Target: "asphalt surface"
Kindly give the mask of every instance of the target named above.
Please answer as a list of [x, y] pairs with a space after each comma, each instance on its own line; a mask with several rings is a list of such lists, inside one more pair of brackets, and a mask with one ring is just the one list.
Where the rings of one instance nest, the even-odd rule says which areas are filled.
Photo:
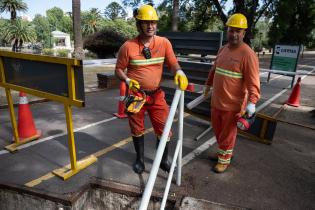
[[[216, 144], [207, 149], [214, 132], [210, 132], [197, 142], [193, 139], [208, 127], [208, 123], [193, 116], [187, 116], [184, 121], [184, 137], [183, 154], [184, 160], [182, 184], [179, 188], [173, 184], [170, 190], [179, 195], [185, 195], [214, 202], [256, 209], [315, 209], [315, 121], [310, 111], [315, 108], [315, 82], [314, 77], [306, 77], [302, 80], [301, 93], [301, 106], [297, 108], [288, 107], [279, 114], [277, 118], [285, 122], [278, 122], [277, 128], [272, 145], [266, 145], [239, 137], [235, 150], [235, 157], [228, 171], [223, 174], [215, 174], [211, 169], [215, 163], [208, 160], [208, 154], [215, 152]], [[144, 187], [148, 177], [155, 152], [155, 137], [151, 130], [151, 123], [146, 118], [146, 127], [149, 131], [145, 136], [145, 152], [146, 170], [142, 177], [134, 173], [131, 166], [135, 157], [127, 120], [114, 118], [113, 113], [117, 111], [117, 104], [119, 97], [119, 90], [115, 89], [86, 93], [86, 108], [73, 108], [73, 120], [76, 131], [75, 138], [78, 160], [92, 154], [98, 154], [98, 161], [65, 182], [53, 175], [51, 171], [69, 164], [69, 160], [64, 110], [63, 105], [53, 102], [37, 103], [30, 105], [37, 128], [41, 130], [43, 134], [40, 140], [34, 145], [28, 145], [12, 154], [0, 149], [0, 183], [27, 186], [46, 193], [52, 193], [63, 194], [77, 191], [92, 177], [96, 177], [128, 184]], [[266, 83], [266, 73], [261, 73], [262, 96], [257, 106], [261, 108], [261, 112], [271, 116], [276, 113], [289, 96], [291, 90], [286, 88], [291, 84], [291, 78], [273, 74], [270, 82]], [[0, 109], [0, 148], [10, 144], [12, 140], [12, 132], [8, 109]], [[314, 55], [305, 55], [298, 68], [304, 72], [315, 71]], [[164, 187], [167, 175], [160, 170], [155, 189], [160, 192]], [[174, 137], [177, 133], [177, 122], [173, 124]], [[174, 151], [176, 137], [171, 144], [171, 151]], [[272, 102], [267, 101], [274, 98]]]

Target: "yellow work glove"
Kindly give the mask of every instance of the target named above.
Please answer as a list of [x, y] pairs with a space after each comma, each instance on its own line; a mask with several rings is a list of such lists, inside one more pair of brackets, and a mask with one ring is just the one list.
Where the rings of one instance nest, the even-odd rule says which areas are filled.
[[140, 85], [139, 85], [138, 81], [128, 78], [125, 80], [130, 90], [134, 91], [138, 91], [140, 89]]
[[188, 85], [188, 80], [185, 74], [182, 70], [177, 70], [176, 74], [174, 78], [174, 81], [177, 86], [183, 91], [186, 90], [186, 89]]

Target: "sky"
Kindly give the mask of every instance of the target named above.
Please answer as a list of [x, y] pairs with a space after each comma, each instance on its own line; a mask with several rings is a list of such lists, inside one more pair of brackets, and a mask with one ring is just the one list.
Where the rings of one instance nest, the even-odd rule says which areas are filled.
[[[67, 12], [72, 11], [72, 0], [23, 0], [28, 6], [28, 11], [25, 13], [18, 12], [18, 16], [27, 16], [31, 18], [34, 18], [35, 14], [39, 14], [47, 16], [46, 15], [46, 10], [50, 9], [56, 6], [57, 7], [61, 8], [64, 12]], [[103, 12], [107, 5], [114, 1], [108, 0], [81, 0], [81, 10], [84, 11], [88, 10], [91, 8], [97, 8], [102, 12]], [[10, 18], [10, 14], [8, 13], [2, 13], [0, 16], [4, 18]], [[117, 2], [122, 5], [120, 0], [114, 0]], [[161, 2], [158, 0], [156, 0], [156, 2]], [[131, 10], [130, 13], [131, 15]]]

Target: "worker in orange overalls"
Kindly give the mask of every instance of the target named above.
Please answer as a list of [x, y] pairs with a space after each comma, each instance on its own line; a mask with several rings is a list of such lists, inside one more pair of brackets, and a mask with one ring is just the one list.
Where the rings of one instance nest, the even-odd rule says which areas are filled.
[[[126, 82], [131, 92], [144, 91], [146, 96], [145, 103], [137, 113], [129, 114], [128, 117], [135, 150], [137, 155], [135, 163], [133, 165], [133, 170], [140, 175], [145, 170], [144, 159], [144, 116], [147, 111], [157, 137], [157, 147], [165, 125], [169, 112], [169, 108], [165, 100], [165, 95], [160, 86], [163, 68], [163, 64], [166, 63], [171, 71], [175, 74], [174, 80], [176, 85], [182, 90], [186, 90], [188, 83], [187, 77], [181, 69], [174, 54], [171, 44], [168, 39], [156, 35], [158, 17], [155, 9], [150, 5], [144, 5], [133, 13], [136, 19], [136, 24], [139, 34], [136, 38], [126, 41], [120, 49], [118, 55], [115, 71], [116, 76], [121, 80]], [[168, 142], [167, 142], [160, 166], [162, 170], [169, 172], [170, 168], [170, 164], [168, 160]], [[128, 71], [125, 73], [125, 68]]]
[[227, 28], [227, 35], [228, 43], [219, 50], [218, 54], [209, 74], [204, 94], [211, 94], [211, 120], [218, 145], [218, 161], [214, 168], [215, 172], [220, 173], [224, 172], [229, 166], [235, 144], [237, 132], [237, 120], [241, 113], [245, 111], [250, 118], [255, 112], [255, 106], [260, 97], [259, 61], [255, 53], [243, 40], [247, 26], [247, 19], [243, 14], [237, 13], [229, 18], [226, 23]]

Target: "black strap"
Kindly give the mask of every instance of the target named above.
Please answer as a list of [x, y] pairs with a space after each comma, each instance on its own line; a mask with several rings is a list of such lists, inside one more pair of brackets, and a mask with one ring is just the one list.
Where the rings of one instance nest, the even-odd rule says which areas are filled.
[[146, 95], [151, 96], [155, 94], [157, 92], [161, 90], [161, 88], [159, 87], [154, 90], [142, 90], [144, 91]]

